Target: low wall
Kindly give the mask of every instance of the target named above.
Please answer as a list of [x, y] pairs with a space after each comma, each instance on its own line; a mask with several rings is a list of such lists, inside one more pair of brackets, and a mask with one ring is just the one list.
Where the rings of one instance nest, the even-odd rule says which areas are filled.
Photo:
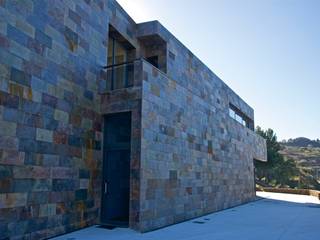
[[319, 198], [320, 201], [320, 191], [313, 190], [309, 190], [309, 195], [314, 196], [318, 198]]
[[256, 190], [267, 192], [283, 193], [296, 194], [304, 195], [308, 195], [316, 197], [320, 200], [320, 191], [305, 189], [299, 189], [281, 188], [275, 188], [261, 187], [261, 186]]

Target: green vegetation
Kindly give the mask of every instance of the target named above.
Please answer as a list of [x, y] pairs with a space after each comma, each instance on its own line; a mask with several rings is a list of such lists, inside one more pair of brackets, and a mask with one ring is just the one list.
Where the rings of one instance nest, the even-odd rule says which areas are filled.
[[[255, 161], [256, 173], [256, 179], [258, 184], [266, 186], [276, 187], [297, 188], [301, 189], [303, 188], [320, 190], [320, 185], [315, 176], [313, 169], [304, 165], [296, 158], [292, 157], [288, 152], [288, 147], [282, 145], [277, 141], [277, 137], [275, 133], [272, 129], [264, 130], [257, 126], [256, 132], [261, 136], [266, 139], [267, 143], [267, 148], [268, 162]], [[309, 153], [310, 150], [306, 150], [305, 148], [300, 149], [305, 152]], [[297, 153], [294, 154], [297, 156]]]

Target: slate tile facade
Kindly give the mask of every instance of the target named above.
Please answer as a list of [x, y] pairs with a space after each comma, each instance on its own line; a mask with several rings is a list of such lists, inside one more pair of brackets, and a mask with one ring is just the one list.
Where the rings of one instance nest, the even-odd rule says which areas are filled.
[[[103, 118], [105, 114], [132, 111], [132, 123], [130, 177], [130, 227], [141, 232], [152, 230], [249, 201], [255, 197], [253, 159], [266, 160], [266, 143], [253, 132], [229, 117], [229, 103], [233, 104], [253, 121], [254, 117], [252, 109], [157, 21], [137, 25], [115, 0], [0, 0], [0, 239], [44, 239], [95, 224], [100, 223], [103, 152]], [[159, 62], [158, 68], [143, 60], [134, 60], [134, 85], [129, 88], [106, 92], [106, 75], [108, 36], [111, 25], [133, 49], [132, 59], [147, 58], [157, 54]]]

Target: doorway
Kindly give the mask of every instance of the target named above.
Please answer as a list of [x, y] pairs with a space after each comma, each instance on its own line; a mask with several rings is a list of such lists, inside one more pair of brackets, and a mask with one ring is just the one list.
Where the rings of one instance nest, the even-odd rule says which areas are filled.
[[111, 114], [106, 116], [104, 122], [104, 144], [103, 171], [101, 219], [102, 224], [116, 226], [127, 227], [129, 222], [129, 203], [130, 181], [130, 157], [131, 135], [131, 113], [129, 112], [123, 113]]

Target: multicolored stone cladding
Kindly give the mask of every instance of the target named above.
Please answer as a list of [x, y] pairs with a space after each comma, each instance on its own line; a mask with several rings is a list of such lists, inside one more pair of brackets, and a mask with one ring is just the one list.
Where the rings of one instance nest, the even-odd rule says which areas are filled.
[[[225, 99], [217, 101], [213, 91], [208, 97], [213, 101], [207, 101], [205, 95], [198, 95], [188, 89], [147, 63], [144, 68], [146, 77], [143, 82], [142, 103], [142, 132], [140, 202], [140, 231], [146, 231], [162, 227], [219, 210], [231, 207], [253, 200], [255, 195], [253, 159], [265, 159], [265, 143], [263, 139], [259, 138], [250, 130], [229, 117], [228, 112], [228, 105], [223, 106]], [[220, 86], [215, 86], [218, 92]]]
[[[157, 21], [137, 25], [114, 0], [0, 0], [0, 239], [44, 239], [98, 223], [100, 219], [103, 151], [102, 132], [104, 114], [128, 111], [132, 111], [132, 129], [130, 187], [130, 227], [142, 232], [147, 231], [249, 201], [254, 197], [253, 158], [266, 160], [266, 147], [263, 139], [227, 116], [230, 102], [253, 120], [253, 110]], [[143, 60], [135, 60], [134, 87], [105, 92], [105, 73], [102, 67], [107, 65], [107, 53], [109, 25], [118, 31], [135, 49], [133, 59], [159, 55], [159, 70]]]
[[104, 1], [62, 1], [1, 0], [0, 5], [0, 239], [43, 239], [97, 223], [99, 216], [101, 187], [102, 143], [102, 118], [100, 112], [101, 96], [98, 92], [101, 68], [106, 62], [106, 37], [108, 33], [108, 4]]

